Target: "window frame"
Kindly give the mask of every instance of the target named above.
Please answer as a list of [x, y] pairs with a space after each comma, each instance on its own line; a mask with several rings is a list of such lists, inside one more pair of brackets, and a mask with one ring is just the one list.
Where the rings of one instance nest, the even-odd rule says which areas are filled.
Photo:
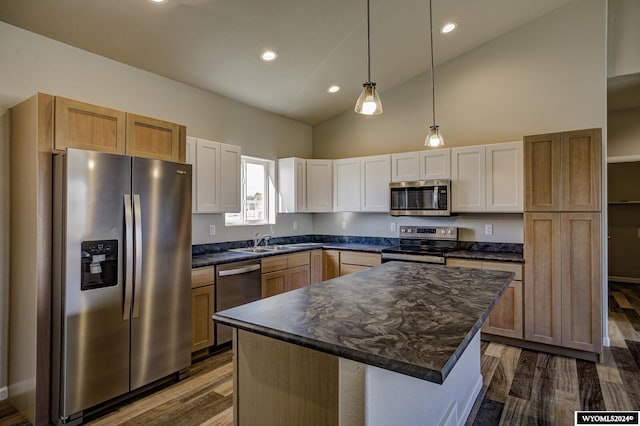
[[[225, 226], [245, 226], [266, 225], [275, 223], [275, 211], [272, 204], [275, 204], [275, 185], [273, 181], [273, 176], [275, 168], [275, 161], [263, 158], [241, 155], [241, 211], [238, 213], [225, 213]], [[264, 215], [264, 219], [258, 220], [248, 220], [247, 215], [247, 164], [254, 164], [262, 166], [264, 171], [263, 205]], [[228, 215], [236, 215], [239, 214], [242, 220], [237, 222], [229, 222]]]

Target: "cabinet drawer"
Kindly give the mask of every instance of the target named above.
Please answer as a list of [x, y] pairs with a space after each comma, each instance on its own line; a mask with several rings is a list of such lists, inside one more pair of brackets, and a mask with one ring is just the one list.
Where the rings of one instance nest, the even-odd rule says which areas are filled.
[[461, 259], [453, 258], [447, 258], [446, 261], [446, 266], [461, 267], [473, 268], [482, 269], [483, 262], [478, 260]]
[[310, 263], [310, 251], [306, 251], [302, 252], [288, 255], [288, 260], [287, 267], [292, 268], [300, 266], [309, 265]]
[[342, 276], [361, 271], [365, 270], [370, 268], [370, 266], [357, 265], [347, 264], [341, 264], [340, 267], [340, 276]]
[[208, 285], [214, 284], [214, 279], [215, 275], [213, 266], [206, 267], [193, 269], [192, 270], [191, 278], [192, 284], [192, 288], [196, 288]]
[[380, 254], [376, 253], [372, 253], [349, 251], [341, 251], [340, 256], [340, 263], [343, 264], [357, 265], [368, 266], [373, 266], [381, 264], [381, 258]]
[[286, 254], [279, 256], [274, 256], [261, 259], [261, 272], [264, 273], [287, 269], [288, 262]]
[[483, 261], [482, 264], [482, 268], [488, 270], [503, 271], [516, 273], [515, 274], [514, 280], [518, 281], [522, 281], [522, 264], [516, 263], [503, 262], [499, 262]]

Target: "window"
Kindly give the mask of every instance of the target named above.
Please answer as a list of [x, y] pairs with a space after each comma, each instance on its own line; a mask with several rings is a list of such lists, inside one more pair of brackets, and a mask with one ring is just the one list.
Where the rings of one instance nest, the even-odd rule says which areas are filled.
[[272, 177], [274, 168], [274, 161], [254, 157], [242, 156], [241, 162], [242, 196], [242, 209], [240, 213], [229, 213], [225, 214], [225, 225], [254, 225], [272, 223], [275, 216], [272, 199], [275, 192], [275, 188]]

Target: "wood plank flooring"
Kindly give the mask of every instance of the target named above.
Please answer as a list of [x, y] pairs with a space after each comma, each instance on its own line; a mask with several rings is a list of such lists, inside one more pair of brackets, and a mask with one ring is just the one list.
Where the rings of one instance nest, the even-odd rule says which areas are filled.
[[[632, 284], [610, 283], [609, 300], [609, 332], [612, 346], [604, 350], [604, 362], [600, 364], [482, 341], [482, 360], [483, 387], [466, 425], [573, 425], [573, 410], [640, 410], [640, 285]], [[189, 378], [150, 395], [136, 399], [89, 423], [93, 425], [167, 425], [232, 425], [232, 356], [229, 350], [193, 364]], [[6, 401], [0, 401], [0, 426], [30, 425], [28, 421]]]

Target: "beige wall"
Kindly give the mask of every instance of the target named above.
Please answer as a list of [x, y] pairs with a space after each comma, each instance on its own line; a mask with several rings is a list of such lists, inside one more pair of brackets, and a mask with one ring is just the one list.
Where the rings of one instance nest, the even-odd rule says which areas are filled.
[[[585, 128], [600, 127], [606, 130], [606, 3], [598, 0], [577, 0], [441, 66], [436, 71], [436, 118], [444, 134], [446, 146], [451, 147], [521, 140], [524, 135]], [[335, 158], [419, 150], [424, 149], [423, 143], [431, 118], [431, 99], [429, 95], [429, 74], [424, 74], [398, 87], [381, 92], [384, 109], [383, 115], [372, 117], [360, 116], [350, 110], [314, 127], [314, 157], [319, 158]], [[439, 224], [454, 224], [462, 228], [461, 240], [523, 242], [522, 218], [509, 215], [459, 215], [451, 219], [413, 219], [412, 223]], [[402, 223], [402, 219], [381, 215], [353, 215], [340, 213], [316, 215], [313, 229], [317, 233], [340, 233], [339, 225], [343, 220], [347, 222], [347, 234], [393, 236], [390, 227], [391, 222]], [[484, 235], [484, 223], [495, 225], [493, 236]], [[384, 88], [384, 82], [377, 81], [378, 86]]]
[[640, 72], [640, 27], [638, 24], [640, 21], [640, 1], [636, 0], [608, 0], [608, 24], [609, 28], [608, 41], [608, 73], [609, 77], [631, 74]]
[[[523, 135], [595, 127], [606, 127], [606, 3], [599, 0], [575, 0], [567, 5], [443, 65], [436, 69], [436, 117], [449, 147], [521, 140]], [[314, 127], [314, 157], [319, 158], [333, 158], [417, 150], [421, 149], [431, 118], [431, 100], [427, 75], [422, 75], [399, 87], [385, 90], [383, 82], [378, 80], [384, 108], [383, 115], [372, 117], [360, 116], [350, 110]]]
[[0, 400], [4, 399], [7, 395], [6, 385], [7, 381], [7, 353], [8, 335], [7, 335], [9, 288], [9, 185], [9, 114], [8, 112], [0, 116]]
[[[227, 98], [180, 83], [95, 55], [0, 22], [0, 115], [3, 119], [0, 123], [0, 213], [0, 390], [6, 386], [6, 338], [7, 329], [8, 253], [6, 239], [8, 232], [1, 232], [7, 227], [8, 201], [6, 188], [8, 172], [5, 140], [8, 127], [7, 109], [40, 91], [185, 124], [189, 135], [242, 146], [243, 154], [273, 159], [291, 156], [312, 157], [312, 132], [310, 126], [233, 101]], [[294, 217], [285, 218], [272, 227], [239, 227], [224, 229], [222, 215], [194, 215], [193, 243], [251, 238], [255, 232], [271, 232], [276, 235], [291, 233]], [[312, 220], [309, 216], [297, 219], [297, 233], [312, 233]], [[208, 224], [217, 224], [218, 234], [213, 238], [209, 237]]]
[[615, 111], [608, 112], [608, 157], [629, 156], [640, 156], [640, 108]]

